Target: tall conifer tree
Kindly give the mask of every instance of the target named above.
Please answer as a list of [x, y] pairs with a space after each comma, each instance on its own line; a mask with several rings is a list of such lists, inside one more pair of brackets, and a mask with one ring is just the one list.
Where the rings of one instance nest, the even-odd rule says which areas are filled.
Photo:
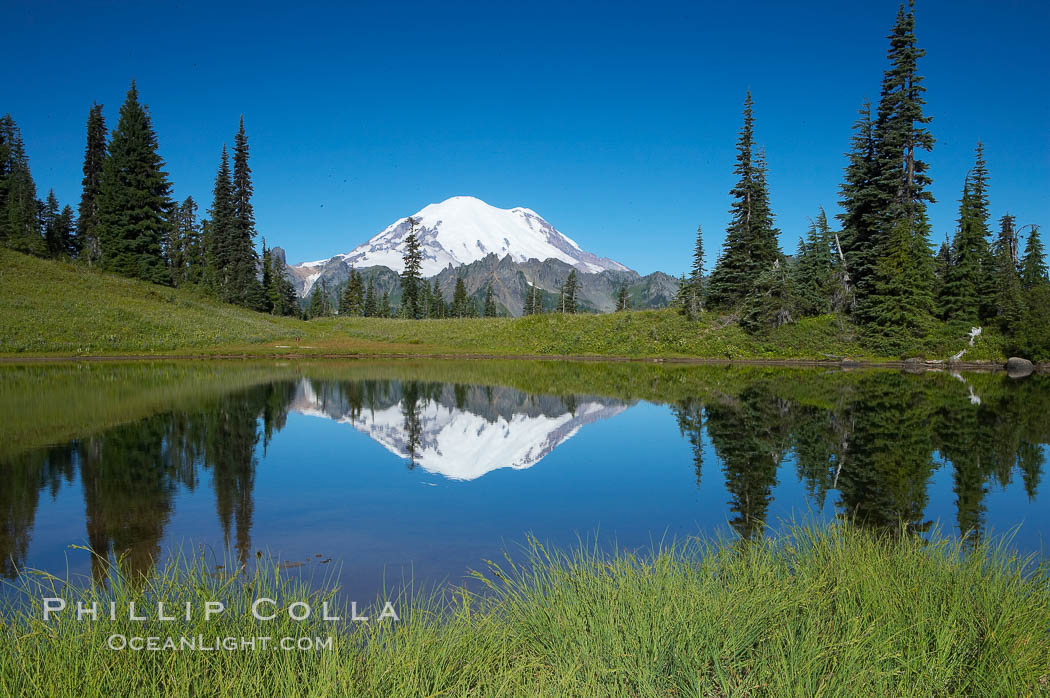
[[409, 318], [420, 318], [422, 310], [420, 286], [423, 282], [421, 277], [422, 251], [420, 243], [415, 231], [418, 221], [410, 216], [407, 220], [409, 227], [409, 233], [405, 241], [405, 251], [403, 255], [404, 268], [401, 275], [403, 313]]
[[370, 274], [368, 281], [364, 306], [364, 317], [375, 317], [378, 313], [378, 300], [376, 296], [376, 291], [374, 281], [374, 276]]
[[842, 250], [856, 294], [864, 297], [869, 291], [876, 260], [875, 248], [878, 238], [879, 191], [876, 186], [875, 145], [874, 129], [870, 103], [865, 102], [859, 112], [859, 116], [853, 127], [854, 131], [845, 174], [845, 182], [840, 188], [840, 203], [844, 213], [838, 215], [843, 227], [841, 240]]
[[99, 259], [101, 252], [98, 233], [99, 219], [98, 199], [101, 189], [104, 162], [107, 156], [107, 150], [105, 122], [102, 112], [102, 105], [96, 103], [90, 108], [86, 128], [87, 133], [83, 168], [82, 193], [78, 211], [77, 228], [77, 235], [82, 251], [82, 256], [91, 264]]
[[1021, 263], [1020, 271], [1022, 286], [1026, 291], [1048, 283], [1048, 272], [1044, 250], [1039, 233], [1039, 226], [1031, 225], [1031, 231], [1027, 238], [1025, 250]]
[[253, 188], [249, 163], [249, 146], [242, 115], [234, 141], [233, 168], [231, 184], [232, 214], [230, 246], [230, 259], [231, 301], [247, 307], [257, 307], [261, 302], [259, 283], [257, 278], [258, 256], [255, 246], [255, 222], [252, 202]]
[[753, 102], [749, 91], [744, 104], [744, 122], [737, 144], [737, 163], [734, 171], [739, 180], [730, 193], [734, 199], [730, 211], [732, 217], [721, 254], [708, 282], [707, 301], [713, 307], [730, 307], [740, 302], [748, 293], [760, 273], [770, 267], [780, 254], [777, 239], [778, 232], [775, 227], [768, 196], [765, 158], [755, 145], [754, 133]]
[[41, 233], [35, 184], [30, 172], [28, 158], [19, 128], [11, 116], [7, 114], [0, 119], [0, 243], [17, 250], [37, 255], [44, 255], [47, 251]]
[[923, 114], [922, 77], [918, 75], [918, 60], [926, 53], [916, 46], [914, 31], [915, 21], [913, 10], [902, 5], [890, 36], [889, 67], [884, 75], [873, 135], [875, 150], [874, 165], [875, 214], [877, 218], [871, 248], [875, 256], [870, 283], [858, 295], [858, 313], [873, 335], [881, 336], [899, 345], [909, 337], [917, 337], [926, 333], [933, 309], [932, 281], [934, 268], [929, 242], [929, 226], [925, 206], [934, 199], [927, 189], [931, 182], [926, 165], [918, 156], [918, 151], [932, 149], [934, 140], [926, 126], [931, 120]]
[[1003, 331], [1010, 334], [1018, 329], [1024, 317], [1024, 302], [1020, 275], [1017, 268], [1016, 251], [1016, 237], [1014, 229], [1014, 217], [1006, 213], [1000, 220], [1000, 230], [993, 252], [995, 266], [994, 273], [995, 280], [994, 297], [994, 316]]
[[213, 190], [213, 203], [209, 212], [208, 233], [206, 237], [206, 256], [207, 270], [206, 277], [213, 291], [224, 301], [231, 302], [236, 299], [235, 281], [233, 277], [233, 256], [236, 250], [234, 239], [234, 213], [232, 180], [227, 149], [224, 144]]
[[941, 302], [946, 319], [970, 326], [979, 324], [982, 319], [994, 314], [995, 289], [992, 258], [988, 243], [988, 226], [987, 169], [983, 156], [983, 146], [978, 142], [975, 166], [967, 175], [960, 204], [959, 222], [951, 253], [952, 264], [942, 291]]
[[483, 310], [483, 317], [496, 317], [498, 313], [492, 290], [491, 284], [488, 284], [486, 291]]
[[120, 118], [110, 140], [108, 156], [105, 160], [98, 199], [99, 233], [102, 267], [118, 273], [157, 283], [170, 283], [170, 277], [162, 255], [161, 242], [170, 223], [170, 187], [163, 161], [157, 151], [158, 143], [147, 109], [139, 103], [136, 85], [133, 81], [120, 111]]

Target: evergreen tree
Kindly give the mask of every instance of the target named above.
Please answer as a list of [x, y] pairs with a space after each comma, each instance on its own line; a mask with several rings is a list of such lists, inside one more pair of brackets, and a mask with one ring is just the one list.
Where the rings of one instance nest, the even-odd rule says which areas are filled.
[[453, 295], [451, 313], [453, 317], [461, 318], [468, 317], [471, 313], [469, 306], [469, 298], [462, 277], [458, 277], [455, 286]]
[[491, 283], [487, 285], [484, 303], [483, 316], [488, 318], [495, 317], [498, 315], [497, 309], [494, 297], [492, 291]]
[[777, 258], [770, 268], [760, 274], [756, 280], [752, 289], [742, 305], [740, 323], [741, 327], [749, 332], [758, 333], [779, 327], [793, 321], [795, 313], [795, 302], [790, 279], [781, 261]]
[[922, 112], [924, 87], [917, 71], [917, 61], [926, 53], [915, 45], [913, 10], [902, 5], [890, 37], [889, 61], [891, 65], [884, 75], [873, 135], [874, 149], [875, 234], [869, 246], [875, 257], [870, 280], [858, 294], [858, 314], [874, 336], [881, 336], [894, 346], [926, 333], [933, 308], [932, 284], [933, 262], [928, 238], [929, 226], [925, 206], [935, 200], [927, 190], [931, 182], [926, 164], [917, 157], [917, 150], [932, 150], [934, 140], [926, 126], [930, 120]]
[[305, 311], [306, 319], [310, 319], [324, 316], [326, 301], [321, 288], [321, 284], [316, 284], [311, 292], [309, 301]]
[[437, 319], [447, 317], [448, 312], [438, 280], [435, 276], [430, 294], [430, 317]]
[[831, 246], [831, 234], [825, 212], [821, 209], [816, 221], [811, 222], [806, 239], [799, 241], [798, 252], [790, 274], [791, 283], [797, 302], [797, 308], [800, 316], [814, 316], [833, 312], [833, 296], [836, 288], [835, 271], [835, 263]]
[[748, 294], [756, 277], [778, 259], [780, 253], [777, 241], [778, 231], [775, 227], [768, 194], [765, 158], [757, 149], [754, 140], [753, 101], [748, 91], [744, 107], [744, 123], [737, 142], [738, 156], [734, 172], [739, 179], [730, 193], [734, 198], [730, 211], [731, 219], [721, 254], [708, 282], [707, 302], [712, 306], [726, 308], [737, 304]]
[[622, 282], [617, 294], [616, 305], [616, 312], [629, 311], [631, 308], [631, 302], [626, 283]]
[[364, 290], [362, 276], [351, 267], [348, 280], [340, 296], [339, 311], [340, 315], [362, 316], [364, 311]]
[[268, 249], [264, 239], [262, 244], [261, 273], [260, 291], [262, 299], [259, 310], [276, 315], [295, 315], [298, 309], [298, 299], [291, 282], [285, 277], [282, 259], [273, 253], [272, 249]]
[[8, 113], [0, 119], [0, 243], [17, 250], [37, 255], [45, 255], [47, 249], [41, 234], [35, 184], [31, 175], [28, 160], [19, 128]]
[[234, 228], [233, 186], [228, 153], [224, 144], [213, 190], [213, 203], [209, 211], [208, 235], [206, 239], [206, 262], [208, 269], [206, 276], [210, 282], [212, 289], [222, 301], [231, 302], [236, 298], [235, 280], [233, 276], [233, 257], [235, 253]]
[[391, 317], [391, 304], [389, 294], [390, 293], [385, 291], [381, 299], [379, 307], [379, 316], [382, 317], [387, 318]]
[[703, 309], [705, 290], [703, 282], [704, 251], [701, 226], [697, 227], [692, 269], [688, 278], [684, 279], [678, 290], [678, 303], [679, 311], [684, 314], [691, 320], [696, 320]]
[[578, 278], [576, 270], [572, 268], [562, 288], [559, 300], [559, 311], [563, 313], [576, 313], [578, 309], [577, 297], [578, 291]]
[[279, 302], [275, 297], [275, 290], [276, 283], [274, 277], [274, 266], [271, 252], [267, 247], [265, 237], [262, 242], [262, 255], [261, 259], [262, 273], [261, 283], [265, 301], [263, 311], [275, 314], [275, 308]]
[[967, 175], [960, 204], [960, 212], [957, 232], [952, 245], [952, 262], [942, 293], [941, 301], [945, 318], [967, 327], [979, 324], [987, 315], [981, 308], [994, 297], [994, 286], [988, 281], [993, 278], [991, 256], [987, 240], [988, 230], [987, 170], [983, 157], [983, 145], [978, 143], [975, 167]]
[[1017, 347], [1017, 353], [1035, 362], [1045, 362], [1050, 361], [1050, 285], [1045, 279], [1038, 283], [1025, 292], [1025, 311], [1022, 326], [1013, 344]]
[[171, 203], [169, 197], [170, 188], [162, 159], [157, 152], [158, 142], [147, 110], [138, 100], [137, 89], [133, 80], [126, 99], [120, 110], [120, 118], [110, 140], [108, 156], [105, 160], [98, 200], [98, 232], [101, 254], [100, 262], [105, 269], [156, 283], [170, 283], [170, 277], [162, 255], [161, 242], [168, 226]]
[[934, 297], [940, 299], [944, 297], [945, 289], [951, 270], [951, 247], [946, 235], [946, 239], [942, 242], [934, 261], [934, 270], [933, 293]]
[[257, 274], [258, 256], [255, 246], [256, 229], [252, 201], [253, 188], [249, 163], [249, 147], [242, 115], [234, 142], [233, 167], [231, 186], [232, 217], [230, 232], [230, 300], [245, 307], [256, 307], [260, 304]]
[[78, 211], [77, 234], [84, 258], [91, 264], [99, 259], [101, 252], [98, 233], [99, 219], [98, 198], [100, 194], [104, 162], [107, 156], [106, 131], [104, 118], [102, 114], [102, 105], [95, 103], [90, 109], [86, 127], [87, 137], [83, 167], [82, 194]]
[[420, 242], [415, 231], [418, 221], [410, 216], [407, 220], [410, 232], [405, 241], [405, 251], [403, 255], [404, 268], [401, 275], [403, 313], [410, 318], [422, 318], [421, 295], [420, 287], [422, 283], [421, 271], [422, 259], [422, 251]]
[[202, 281], [205, 263], [205, 255], [203, 233], [201, 226], [197, 220], [198, 206], [192, 196], [188, 196], [177, 208], [176, 225], [180, 242], [181, 256], [180, 264], [174, 266], [179, 272], [172, 277], [176, 285], [183, 282], [192, 283], [198, 283]]
[[542, 303], [542, 296], [539, 287], [531, 283], [526, 292], [523, 307], [523, 315], [541, 314], [543, 312]]
[[1020, 269], [1022, 287], [1025, 291], [1029, 291], [1038, 286], [1048, 283], [1048, 271], [1044, 252], [1039, 233], [1039, 226], [1031, 225], [1031, 231], [1027, 238], [1025, 250]]
[[376, 295], [374, 280], [374, 276], [370, 275], [368, 282], [363, 311], [365, 317], [375, 317], [378, 313], [378, 301]]
[[43, 234], [47, 255], [52, 258], [57, 258], [62, 254], [66, 246], [58, 229], [58, 221], [60, 209], [59, 204], [52, 188], [40, 209], [40, 228]]
[[1016, 332], [1024, 318], [1024, 302], [1020, 275], [1017, 268], [1016, 239], [1014, 228], [1014, 217], [1007, 213], [1000, 219], [1000, 231], [993, 251], [995, 266], [994, 272], [995, 280], [995, 316], [1000, 327], [1007, 335]]
[[838, 216], [843, 226], [841, 244], [856, 295], [864, 297], [869, 293], [876, 260], [876, 245], [878, 238], [878, 215], [880, 203], [879, 191], [876, 186], [875, 139], [870, 103], [865, 102], [859, 112], [860, 116], [853, 126], [854, 131], [845, 174], [845, 182], [840, 188], [840, 204], [845, 212]]
[[60, 254], [70, 257], [75, 257], [79, 255], [79, 239], [75, 236], [76, 224], [76, 220], [73, 210], [69, 205], [65, 205], [59, 215], [57, 224], [58, 230], [58, 238], [62, 242], [63, 248]]

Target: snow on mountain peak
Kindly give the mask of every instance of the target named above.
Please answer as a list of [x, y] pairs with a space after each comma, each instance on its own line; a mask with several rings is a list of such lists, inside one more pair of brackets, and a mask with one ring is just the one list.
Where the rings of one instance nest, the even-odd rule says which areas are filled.
[[[573, 265], [582, 271], [629, 270], [625, 265], [582, 250], [577, 243], [557, 230], [533, 210], [523, 207], [500, 209], [472, 196], [454, 196], [444, 201], [427, 205], [413, 216], [424, 257], [421, 271], [425, 277], [435, 275], [451, 264], [455, 267], [479, 260], [492, 253], [502, 258], [509, 254], [516, 263], [533, 258], [543, 260], [554, 258]], [[385, 266], [397, 271], [403, 270], [404, 242], [410, 231], [408, 216], [398, 220], [365, 243], [347, 253], [334, 257], [356, 267]], [[308, 281], [331, 260], [320, 260], [296, 265]]]

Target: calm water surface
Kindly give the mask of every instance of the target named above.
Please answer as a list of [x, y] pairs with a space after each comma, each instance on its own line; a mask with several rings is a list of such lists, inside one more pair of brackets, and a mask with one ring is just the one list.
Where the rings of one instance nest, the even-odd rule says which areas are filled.
[[944, 532], [979, 536], [1020, 525], [1012, 543], [1022, 551], [1044, 556], [1050, 525], [1044, 472], [1050, 433], [1050, 377], [1009, 378], [1002, 374], [967, 374], [543, 362], [198, 363], [109, 363], [0, 366], [0, 574], [10, 579], [23, 567], [98, 576], [107, 564], [69, 545], [87, 545], [131, 570], [146, 570], [182, 544], [204, 545], [222, 556], [250, 562], [261, 549], [318, 578], [335, 569], [356, 599], [410, 577], [420, 584], [461, 583], [467, 571], [523, 542], [527, 532], [554, 544], [573, 545], [580, 536], [607, 546], [640, 547], [667, 538], [718, 532], [750, 537], [791, 517], [850, 518], [865, 526], [892, 527], [903, 521], [920, 534], [938, 525]]

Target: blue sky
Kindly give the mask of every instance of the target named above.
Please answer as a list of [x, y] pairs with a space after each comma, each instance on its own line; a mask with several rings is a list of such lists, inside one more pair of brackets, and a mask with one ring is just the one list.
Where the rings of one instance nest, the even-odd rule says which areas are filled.
[[[530, 206], [585, 248], [642, 271], [685, 272], [697, 223], [703, 223], [711, 264], [727, 225], [735, 142], [744, 92], [753, 90], [758, 140], [767, 150], [773, 208], [789, 252], [821, 204], [834, 213], [851, 125], [864, 98], [877, 99], [896, 2], [727, 3], [261, 3], [6, 2], [0, 38], [18, 67], [5, 77], [0, 104], [21, 126], [40, 195], [52, 186], [62, 202], [78, 202], [86, 116], [92, 101], [102, 102], [110, 129], [133, 76], [151, 112], [178, 199], [191, 194], [206, 209], [220, 150], [244, 113], [252, 148], [258, 232], [295, 262], [347, 252], [398, 218], [453, 195], [471, 194], [499, 207]], [[935, 243], [954, 228], [959, 194], [978, 137], [986, 142], [994, 217], [1010, 209], [1022, 223], [1050, 224], [1050, 57], [1044, 43], [1050, 28], [1050, 2], [918, 1], [917, 38], [928, 54], [921, 64], [936, 145], [929, 157], [937, 202], [931, 209]]]

